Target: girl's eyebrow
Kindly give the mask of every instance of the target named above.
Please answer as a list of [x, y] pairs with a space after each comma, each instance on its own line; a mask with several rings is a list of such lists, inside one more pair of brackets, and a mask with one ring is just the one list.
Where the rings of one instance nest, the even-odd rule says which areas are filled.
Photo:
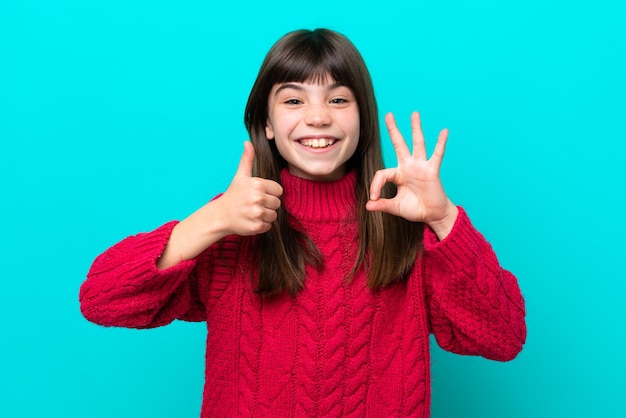
[[[281, 85], [281, 86], [277, 88], [274, 94], [275, 97], [278, 96], [279, 92], [285, 89], [293, 89], [299, 91], [303, 91], [306, 89], [300, 84], [290, 83], [286, 83]], [[335, 82], [327, 87], [326, 91], [330, 91], [337, 88], [346, 86], [345, 83], [341, 82]]]

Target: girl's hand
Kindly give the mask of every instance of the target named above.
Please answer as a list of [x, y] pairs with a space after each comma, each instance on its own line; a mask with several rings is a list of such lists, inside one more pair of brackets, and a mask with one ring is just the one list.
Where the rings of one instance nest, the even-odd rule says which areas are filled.
[[283, 191], [282, 187], [276, 182], [252, 176], [252, 169], [254, 157], [254, 148], [250, 142], [246, 142], [238, 169], [230, 185], [224, 194], [218, 198], [206, 204], [174, 227], [165, 249], [157, 261], [157, 268], [163, 269], [173, 266], [184, 260], [189, 260], [197, 256], [214, 243], [228, 235], [234, 234], [244, 236], [256, 235], [268, 231], [277, 216], [277, 211], [281, 204], [280, 197]]
[[[449, 234], [458, 214], [458, 210], [445, 193], [439, 176], [440, 168], [444, 153], [448, 134], [447, 128], [441, 131], [434, 151], [431, 157], [427, 160], [424, 138], [421, 126], [419, 112], [413, 112], [411, 119], [413, 146], [413, 155], [409, 150], [402, 135], [397, 128], [395, 120], [391, 112], [384, 119], [397, 155], [398, 167], [380, 170], [374, 176], [370, 189], [370, 200], [365, 207], [369, 210], [385, 212], [402, 217], [410, 221], [426, 223], [433, 230], [440, 240]], [[397, 195], [389, 199], [380, 198], [380, 194], [384, 185], [391, 182], [397, 186]]]
[[252, 168], [255, 154], [253, 145], [247, 141], [244, 145], [244, 151], [237, 171], [230, 185], [224, 194], [214, 201], [221, 210], [219, 214], [224, 221], [224, 229], [225, 235], [234, 234], [244, 236], [260, 234], [268, 231], [277, 217], [277, 211], [281, 204], [280, 196], [284, 193], [281, 185], [274, 181], [257, 177], [252, 177]]

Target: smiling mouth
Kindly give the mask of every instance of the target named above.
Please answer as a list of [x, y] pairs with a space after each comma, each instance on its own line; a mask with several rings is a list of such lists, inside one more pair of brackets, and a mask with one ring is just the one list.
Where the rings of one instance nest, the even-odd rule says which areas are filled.
[[333, 138], [320, 138], [318, 139], [303, 139], [299, 141], [298, 141], [301, 145], [312, 148], [325, 148], [330, 146], [334, 144], [337, 140]]

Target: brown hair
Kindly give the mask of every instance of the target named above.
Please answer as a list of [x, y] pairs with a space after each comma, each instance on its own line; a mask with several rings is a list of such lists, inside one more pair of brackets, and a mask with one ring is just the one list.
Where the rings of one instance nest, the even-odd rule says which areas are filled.
[[[347, 163], [347, 169], [356, 171], [357, 180], [358, 216], [360, 241], [357, 256], [350, 277], [362, 265], [366, 268], [369, 288], [378, 289], [406, 276], [422, 251], [423, 224], [410, 222], [402, 218], [380, 212], [369, 212], [364, 207], [369, 198], [370, 183], [376, 171], [384, 168], [380, 138], [378, 112], [371, 78], [362, 57], [356, 48], [345, 36], [327, 29], [292, 31], [279, 40], [270, 50], [266, 56], [250, 93], [245, 112], [244, 120], [256, 153], [253, 170], [255, 176], [273, 180], [280, 183], [280, 171], [288, 165], [278, 152], [274, 141], [269, 141], [265, 134], [268, 115], [268, 100], [271, 89], [276, 84], [288, 82], [324, 81], [327, 76], [351, 89], [358, 104], [360, 119], [360, 137], [356, 151]], [[268, 295], [286, 291], [295, 296], [303, 287], [305, 272], [304, 268], [307, 263], [320, 267], [322, 263], [321, 254], [308, 237], [290, 224], [289, 214], [281, 207], [278, 211], [278, 217], [268, 232], [258, 236], [258, 275], [257, 292]], [[395, 195], [395, 185], [387, 184], [383, 191], [383, 198]]]

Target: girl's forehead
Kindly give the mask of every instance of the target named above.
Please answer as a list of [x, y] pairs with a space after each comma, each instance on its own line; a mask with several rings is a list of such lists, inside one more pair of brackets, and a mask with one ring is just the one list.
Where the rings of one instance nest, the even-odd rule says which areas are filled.
[[272, 87], [271, 91], [275, 92], [275, 91], [290, 87], [306, 89], [317, 89], [315, 88], [330, 89], [344, 87], [351, 88], [347, 84], [341, 81], [336, 81], [329, 73], [323, 78], [319, 77], [313, 78], [309, 78], [303, 81], [284, 81], [275, 83]]
[[270, 99], [281, 94], [281, 92], [288, 91], [290, 95], [294, 90], [305, 94], [316, 94], [320, 93], [325, 94], [330, 93], [343, 88], [350, 90], [352, 93], [352, 88], [341, 82], [336, 82], [330, 77], [323, 82], [316, 80], [307, 80], [303, 82], [283, 82], [274, 84], [269, 95]]
[[275, 84], [275, 86], [279, 85], [290, 84], [295, 84], [318, 85], [322, 86], [336, 83], [336, 81], [330, 73], [327, 72], [322, 74], [314, 74], [307, 78], [303, 80], [286, 80]]

